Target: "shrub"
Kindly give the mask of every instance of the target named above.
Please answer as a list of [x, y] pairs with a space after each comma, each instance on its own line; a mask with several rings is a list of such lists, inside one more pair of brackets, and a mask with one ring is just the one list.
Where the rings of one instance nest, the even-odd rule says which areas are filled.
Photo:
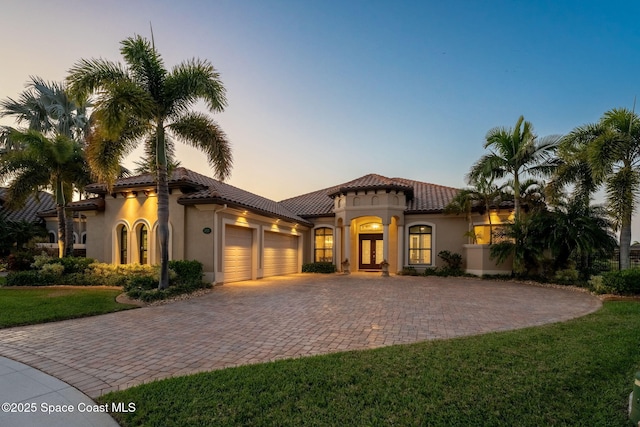
[[20, 251], [13, 254], [10, 254], [7, 259], [7, 266], [8, 270], [13, 271], [23, 271], [30, 270], [31, 266], [34, 261], [34, 254], [29, 251]]
[[175, 279], [176, 283], [182, 284], [201, 283], [203, 274], [203, 265], [201, 262], [194, 260], [173, 260], [169, 262], [169, 269], [174, 272]]
[[47, 286], [55, 283], [55, 277], [50, 274], [46, 274], [36, 271], [20, 271], [16, 272], [11, 272], [7, 275], [5, 286]]
[[591, 291], [597, 294], [605, 294], [609, 292], [609, 290], [605, 288], [604, 283], [603, 277], [600, 275], [596, 276], [592, 276], [588, 282], [589, 288]]
[[415, 268], [411, 266], [407, 267], [404, 267], [400, 272], [399, 270], [398, 275], [413, 276], [418, 276], [419, 274]]
[[60, 278], [63, 274], [64, 270], [64, 266], [60, 264], [54, 263], [50, 263], [52, 264], [46, 264], [42, 266], [41, 270], [40, 270], [42, 274], [48, 274], [53, 276], [57, 278]]
[[446, 263], [445, 267], [440, 270], [438, 275], [448, 276], [451, 275], [455, 276], [463, 274], [462, 265], [463, 262], [462, 255], [457, 253], [453, 253], [447, 250], [438, 252], [438, 257], [442, 259]]
[[158, 287], [158, 281], [152, 277], [148, 276], [132, 276], [128, 281], [123, 290], [128, 293], [134, 290], [149, 290], [154, 289]]
[[66, 257], [62, 258], [58, 258], [51, 261], [53, 263], [61, 264], [64, 268], [64, 274], [80, 273], [84, 273], [88, 268], [92, 264], [96, 262], [93, 258], [78, 257]]
[[640, 269], [626, 269], [628, 270], [606, 272], [602, 274], [602, 284], [599, 288], [602, 293], [610, 293], [620, 295], [636, 295], [640, 294]]
[[151, 302], [165, 299], [184, 294], [191, 293], [197, 290], [202, 289], [210, 288], [211, 284], [199, 282], [201, 283], [182, 284], [170, 286], [166, 289], [161, 290], [155, 289], [146, 290], [137, 288], [127, 291], [127, 295], [132, 298], [141, 300], [145, 302]]
[[439, 272], [437, 268], [426, 268], [423, 273], [424, 276], [435, 276], [439, 275]]
[[310, 263], [302, 265], [302, 272], [307, 273], [311, 273], [330, 274], [336, 272], [336, 268], [334, 264], [330, 262], [313, 262], [315, 263]]
[[554, 276], [553, 281], [558, 284], [565, 285], [574, 285], [579, 284], [579, 272], [575, 269], [567, 269], [563, 270], [558, 270]]

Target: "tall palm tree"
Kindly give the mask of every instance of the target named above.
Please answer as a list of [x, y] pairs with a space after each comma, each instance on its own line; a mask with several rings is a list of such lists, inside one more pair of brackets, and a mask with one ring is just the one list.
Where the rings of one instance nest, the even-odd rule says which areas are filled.
[[87, 154], [90, 167], [100, 180], [110, 185], [115, 181], [121, 159], [140, 143], [144, 144], [147, 152], [155, 155], [158, 192], [158, 236], [160, 244], [161, 266], [159, 288], [166, 288], [168, 284], [168, 227], [169, 211], [167, 167], [170, 159], [167, 153], [174, 138], [200, 149], [207, 155], [209, 162], [219, 179], [224, 179], [230, 175], [232, 160], [230, 145], [224, 132], [208, 115], [189, 110], [199, 100], [203, 100], [211, 113], [223, 111], [226, 104], [225, 91], [218, 73], [208, 61], [193, 59], [179, 64], [168, 71], [155, 47], [140, 35], [122, 40], [120, 51], [124, 60], [124, 65], [102, 59], [80, 60], [70, 71], [67, 81], [72, 92], [81, 99], [98, 92], [94, 113], [95, 123], [90, 133]]
[[521, 180], [528, 176], [537, 176], [551, 173], [556, 165], [554, 156], [560, 136], [551, 136], [540, 138], [534, 132], [532, 124], [520, 116], [513, 128], [498, 127], [490, 130], [486, 135], [484, 149], [490, 149], [490, 153], [483, 156], [473, 165], [467, 179], [472, 180], [482, 175], [488, 175], [498, 179], [506, 177], [511, 178], [514, 195], [514, 207], [515, 219], [519, 218], [521, 209]]
[[[39, 77], [31, 77], [25, 89], [17, 99], [8, 98], [0, 102], [0, 117], [12, 117], [18, 125], [22, 125], [21, 130], [29, 129], [40, 133], [45, 137], [54, 139], [60, 135], [76, 141], [82, 145], [90, 123], [87, 110], [90, 105], [86, 98], [71, 99], [64, 84], [46, 81]], [[24, 148], [17, 139], [10, 137], [20, 133], [11, 127], [5, 126], [0, 129], [0, 154], [13, 150], [19, 150]], [[63, 232], [58, 237], [63, 240], [65, 251], [62, 255], [73, 255], [73, 213], [65, 211], [63, 215], [64, 227]], [[71, 201], [70, 197], [65, 201]]]
[[604, 185], [606, 193], [606, 204], [615, 223], [616, 229], [620, 231], [620, 269], [630, 269], [631, 223], [633, 214], [636, 208], [636, 198], [640, 190], [640, 121], [636, 113], [628, 109], [620, 108], [607, 111], [597, 123], [584, 125], [576, 128], [564, 138], [563, 143], [580, 153], [591, 174], [590, 178], [595, 186]]
[[473, 239], [475, 244], [476, 236], [472, 229], [471, 218], [471, 213], [474, 208], [486, 213], [490, 231], [489, 240], [489, 244], [493, 244], [493, 231], [491, 213], [491, 207], [498, 207], [503, 200], [503, 188], [494, 184], [493, 178], [486, 176], [477, 176], [474, 181], [468, 181], [470, 187], [460, 190], [445, 208], [445, 213], [465, 214], [470, 229], [468, 233]]
[[[89, 127], [89, 117], [87, 113], [90, 104], [86, 99], [72, 100], [68, 94], [65, 85], [57, 82], [48, 82], [37, 76], [32, 76], [26, 86], [26, 90], [21, 93], [18, 99], [8, 98], [0, 102], [0, 117], [10, 117], [25, 128], [37, 131], [50, 136], [54, 134], [64, 135], [81, 142]], [[3, 142], [8, 143], [8, 138], [13, 128], [4, 126], [0, 132]]]
[[23, 150], [15, 150], [9, 151], [0, 156], [0, 178], [11, 180], [8, 189], [8, 198], [11, 207], [22, 205], [28, 196], [43, 190], [49, 190], [53, 192], [56, 204], [58, 223], [58, 234], [59, 256], [64, 256], [67, 243], [65, 238], [67, 234], [64, 207], [71, 199], [75, 186], [83, 186], [88, 183], [88, 175], [81, 147], [78, 143], [64, 135], [58, 135], [53, 138], [48, 138], [40, 132], [32, 130], [22, 132], [15, 130], [10, 135], [11, 140], [23, 146]]

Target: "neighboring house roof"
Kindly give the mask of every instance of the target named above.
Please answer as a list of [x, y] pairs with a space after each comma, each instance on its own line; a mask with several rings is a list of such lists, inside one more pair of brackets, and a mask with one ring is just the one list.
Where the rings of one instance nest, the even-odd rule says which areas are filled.
[[346, 183], [281, 201], [279, 202], [302, 217], [312, 217], [333, 215], [333, 197], [349, 191], [390, 190], [404, 191], [407, 196], [408, 203], [405, 213], [433, 213], [442, 212], [447, 204], [453, 199], [459, 190], [454, 188], [401, 178], [389, 178], [375, 174], [369, 174]]
[[[99, 198], [93, 198], [80, 200], [68, 203], [68, 207], [73, 211], [73, 218], [79, 218], [81, 214], [80, 215], [79, 211], [104, 211], [105, 206], [105, 202], [103, 198], [97, 197]], [[48, 210], [39, 212], [38, 216], [45, 218], [57, 217], [57, 209], [53, 208]]]
[[51, 194], [43, 191], [41, 191], [36, 195], [29, 196], [25, 202], [23, 207], [16, 209], [9, 209], [5, 206], [7, 202], [8, 192], [8, 188], [0, 188], [0, 211], [8, 221], [26, 221], [34, 223], [40, 222], [39, 212], [52, 209], [55, 209], [55, 200]]

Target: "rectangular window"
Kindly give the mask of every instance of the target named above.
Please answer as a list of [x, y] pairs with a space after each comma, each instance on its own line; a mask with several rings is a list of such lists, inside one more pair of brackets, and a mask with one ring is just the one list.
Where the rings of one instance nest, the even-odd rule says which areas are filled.
[[432, 246], [432, 229], [430, 226], [423, 225], [413, 226], [409, 228], [409, 265], [417, 264], [430, 265], [432, 264], [432, 256], [431, 252]]
[[333, 233], [331, 229], [327, 227], [315, 229], [314, 246], [314, 262], [333, 262]]
[[498, 243], [501, 241], [505, 240], [505, 238], [502, 234], [502, 229], [501, 225], [475, 225], [473, 229], [476, 239], [475, 244], [483, 244]]

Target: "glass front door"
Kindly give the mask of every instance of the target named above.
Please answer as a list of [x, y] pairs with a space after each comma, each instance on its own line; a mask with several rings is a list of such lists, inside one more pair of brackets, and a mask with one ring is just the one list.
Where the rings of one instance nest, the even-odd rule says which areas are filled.
[[359, 269], [380, 269], [380, 265], [383, 260], [383, 238], [382, 234], [361, 234], [359, 238]]

